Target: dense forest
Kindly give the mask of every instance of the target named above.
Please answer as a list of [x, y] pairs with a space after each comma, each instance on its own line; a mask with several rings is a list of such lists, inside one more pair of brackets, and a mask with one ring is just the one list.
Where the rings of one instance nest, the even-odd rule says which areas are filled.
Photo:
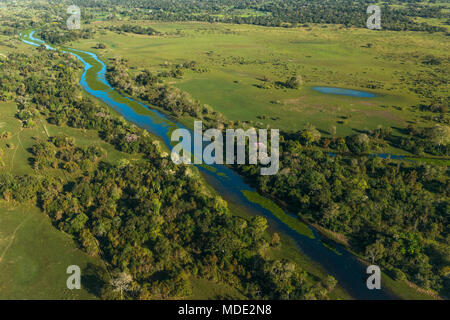
[[87, 39], [92, 38], [93, 34], [92, 30], [88, 28], [84, 28], [79, 30], [69, 30], [66, 28], [64, 23], [60, 23], [60, 28], [56, 28], [55, 26], [43, 26], [39, 31], [39, 35], [40, 39], [52, 44], [56, 44], [56, 45], [80, 39]]
[[[4, 99], [17, 101], [18, 109], [16, 117], [20, 119], [25, 131], [39, 119], [61, 126], [96, 130], [101, 138], [125, 153], [144, 155], [143, 159], [132, 163], [123, 158], [117, 166], [100, 160], [104, 151], [97, 146], [79, 147], [72, 137], [60, 135], [36, 142], [30, 151], [30, 164], [34, 169], [35, 175], [14, 176], [6, 171], [0, 172], [0, 198], [8, 202], [35, 202], [52, 220], [56, 227], [70, 234], [88, 254], [104, 258], [108, 270], [97, 270], [95, 292], [104, 299], [136, 299], [181, 298], [191, 295], [191, 280], [198, 277], [228, 284], [237, 289], [248, 298], [293, 299], [325, 299], [337, 283], [332, 276], [319, 283], [296, 264], [286, 260], [269, 260], [264, 253], [268, 247], [280, 245], [277, 236], [271, 242], [264, 237], [268, 221], [258, 216], [248, 220], [232, 215], [223, 200], [207, 191], [194, 168], [174, 165], [147, 132], [110, 113], [107, 108], [82, 95], [78, 80], [81, 65], [69, 55], [37, 48], [33, 55], [10, 54], [6, 62], [0, 64], [0, 90]], [[53, 174], [51, 170], [66, 171], [65, 179]], [[11, 134], [4, 132], [2, 138]]]
[[[391, 128], [370, 130], [345, 137], [325, 137], [312, 125], [300, 131], [282, 134], [280, 150], [280, 173], [273, 176], [260, 176], [260, 167], [252, 165], [244, 165], [235, 167], [242, 175], [246, 176], [261, 193], [269, 196], [304, 220], [318, 225], [345, 236], [354, 250], [369, 261], [375, 262], [387, 268], [395, 279], [407, 279], [424, 288], [431, 288], [447, 295], [450, 289], [449, 272], [449, 210], [450, 180], [448, 168], [444, 166], [386, 159], [368, 155], [391, 145], [417, 154], [450, 155], [450, 134], [448, 126], [437, 124], [427, 128], [416, 128], [411, 125], [403, 130], [405, 135], [394, 134]], [[125, 60], [114, 60], [108, 69], [107, 77], [110, 83], [123, 92], [155, 105], [175, 117], [192, 117], [203, 120], [206, 127], [233, 128], [237, 124], [191, 98], [188, 94], [176, 88], [161, 84], [157, 77], [147, 69], [131, 77]], [[256, 125], [252, 122], [244, 123], [239, 124], [248, 128]]]
[[328, 153], [317, 149], [322, 140], [319, 133], [313, 126], [297, 133], [282, 135], [280, 150], [281, 157], [279, 174], [271, 176], [260, 176], [258, 167], [246, 165], [238, 166], [238, 171], [249, 179], [260, 192], [271, 197], [306, 221], [317, 224], [346, 237], [349, 241], [351, 247], [369, 261], [378, 263], [390, 271], [395, 279], [407, 279], [424, 288], [431, 288], [447, 295], [450, 289], [449, 272], [449, 209], [450, 181], [448, 167], [397, 160], [384, 159], [366, 154], [370, 145], [370, 137], [364, 133], [337, 139], [338, 144], [350, 153], [332, 156]]

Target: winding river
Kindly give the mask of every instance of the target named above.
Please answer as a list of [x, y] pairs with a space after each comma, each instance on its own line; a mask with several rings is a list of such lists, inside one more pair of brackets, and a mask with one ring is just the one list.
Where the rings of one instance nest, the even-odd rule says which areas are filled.
[[[237, 205], [252, 215], [259, 215], [266, 218], [271, 228], [292, 238], [298, 247], [299, 251], [322, 266], [325, 271], [336, 278], [340, 286], [356, 299], [396, 299], [397, 297], [383, 287], [383, 281], [381, 290], [369, 290], [366, 286], [366, 266], [356, 259], [354, 255], [338, 244], [332, 249], [324, 244], [321, 237], [314, 228], [304, 225], [293, 215], [287, 212], [276, 214], [256, 203], [250, 201], [246, 194], [256, 192], [235, 172], [224, 165], [213, 165], [208, 168], [201, 166], [197, 166], [205, 179], [226, 201]], [[104, 102], [120, 114], [127, 120], [147, 130], [151, 133], [160, 137], [169, 148], [171, 148], [169, 133], [176, 128], [184, 128], [182, 125], [170, 119], [162, 113], [144, 104], [127, 97], [123, 96], [113, 89], [106, 79], [106, 65], [93, 53], [65, 47], [58, 48], [58, 50], [72, 54], [84, 64], [84, 71], [81, 77], [80, 84], [88, 93]], [[56, 50], [34, 36], [35, 31], [24, 31], [21, 35], [22, 41], [33, 46], [45, 45], [48, 50]], [[308, 232], [298, 231], [304, 229]]]

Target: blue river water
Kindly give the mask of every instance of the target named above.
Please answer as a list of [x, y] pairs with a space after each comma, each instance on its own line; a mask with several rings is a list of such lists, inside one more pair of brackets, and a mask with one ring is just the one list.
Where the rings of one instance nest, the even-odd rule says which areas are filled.
[[343, 88], [329, 87], [316, 86], [312, 88], [312, 89], [321, 93], [329, 94], [342, 95], [354, 97], [368, 98], [372, 98], [376, 97], [376, 95], [372, 93], [367, 92], [358, 90], [347, 89]]
[[[338, 244], [333, 244], [336, 250], [331, 250], [323, 244], [321, 236], [314, 228], [310, 227], [314, 235], [314, 239], [298, 233], [284, 223], [268, 210], [259, 205], [248, 200], [244, 195], [242, 191], [246, 190], [255, 192], [256, 190], [249, 186], [239, 174], [224, 165], [211, 165], [213, 170], [206, 169], [202, 166], [197, 166], [205, 179], [218, 193], [224, 199], [244, 209], [248, 213], [265, 217], [272, 230], [282, 233], [293, 239], [301, 252], [322, 266], [325, 271], [336, 278], [340, 286], [356, 299], [397, 299], [397, 297], [383, 287], [383, 281], [381, 290], [369, 290], [366, 285], [366, 266], [342, 246]], [[169, 148], [172, 148], [169, 134], [173, 128], [186, 128], [162, 113], [142, 103], [121, 95], [111, 87], [105, 78], [106, 66], [94, 53], [68, 48], [60, 51], [69, 53], [78, 58], [84, 65], [84, 71], [81, 77], [80, 84], [88, 93], [104, 102], [129, 121], [160, 137]], [[100, 90], [93, 89], [87, 80], [87, 74], [93, 66], [88, 61], [91, 58], [103, 66], [96, 74], [96, 81], [102, 84], [104, 88]], [[57, 50], [34, 36], [34, 30], [29, 34], [24, 36], [21, 34], [22, 41], [33, 46], [45, 45], [48, 50]], [[146, 109], [145, 114], [139, 113], [131, 105], [138, 105]], [[90, 58], [83, 59], [78, 53], [88, 54]], [[288, 215], [292, 213], [284, 212]]]

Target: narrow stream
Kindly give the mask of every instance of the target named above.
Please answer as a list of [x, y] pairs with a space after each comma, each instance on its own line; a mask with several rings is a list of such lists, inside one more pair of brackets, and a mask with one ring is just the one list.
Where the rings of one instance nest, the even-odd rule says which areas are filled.
[[[358, 260], [342, 246], [337, 245], [334, 251], [324, 245], [320, 236], [316, 230], [308, 226], [314, 236], [308, 236], [300, 233], [290, 227], [270, 211], [257, 204], [250, 201], [245, 197], [243, 191], [256, 192], [253, 188], [246, 184], [241, 176], [226, 166], [220, 165], [213, 165], [208, 169], [203, 166], [198, 166], [198, 168], [208, 182], [226, 202], [234, 203], [253, 215], [259, 215], [266, 218], [271, 228], [292, 238], [298, 246], [299, 251], [321, 265], [326, 272], [334, 276], [340, 285], [355, 299], [394, 299], [398, 298], [385, 289], [377, 290], [369, 290], [366, 286], [366, 266]], [[123, 96], [113, 89], [106, 79], [106, 66], [94, 53], [63, 47], [61, 51], [72, 54], [84, 64], [84, 70], [80, 82], [83, 89], [93, 96], [103, 101], [129, 121], [160, 137], [169, 148], [171, 148], [169, 133], [175, 128], [184, 128], [184, 126], [170, 119], [162, 113], [144, 104]], [[34, 37], [35, 30], [21, 33], [22, 42], [35, 46], [39, 46], [43, 44], [50, 50], [57, 50], [46, 44], [41, 40]], [[287, 217], [292, 219], [293, 215], [285, 213]]]

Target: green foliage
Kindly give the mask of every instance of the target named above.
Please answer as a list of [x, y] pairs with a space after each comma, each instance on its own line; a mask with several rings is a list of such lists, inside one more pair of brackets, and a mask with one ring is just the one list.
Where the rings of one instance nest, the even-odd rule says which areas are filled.
[[[338, 1], [326, 0], [318, 2], [313, 2], [306, 0], [293, 1], [289, 0], [280, 0], [275, 2], [243, 0], [216, 0], [212, 1], [192, 0], [171, 1], [159, 0], [141, 0], [135, 1], [109, 0], [104, 2], [103, 6], [108, 9], [112, 6], [126, 7], [131, 6], [136, 9], [129, 13], [121, 11], [121, 13], [134, 17], [146, 18], [150, 20], [175, 21], [191, 21], [224, 22], [240, 24], [252, 24], [279, 27], [294, 27], [302, 23], [306, 28], [311, 23], [341, 24], [347, 26], [365, 27], [367, 18], [367, 3], [363, 1], [356, 1], [344, 0]], [[442, 6], [431, 6], [416, 2], [412, 5], [391, 7], [389, 2], [383, 6], [383, 29], [394, 30], [406, 30], [436, 32], [446, 32], [445, 28], [430, 25], [426, 23], [419, 23], [414, 21], [413, 17], [446, 17]], [[94, 4], [87, 2], [82, 5], [89, 7]], [[93, 6], [97, 8], [98, 3]]]

